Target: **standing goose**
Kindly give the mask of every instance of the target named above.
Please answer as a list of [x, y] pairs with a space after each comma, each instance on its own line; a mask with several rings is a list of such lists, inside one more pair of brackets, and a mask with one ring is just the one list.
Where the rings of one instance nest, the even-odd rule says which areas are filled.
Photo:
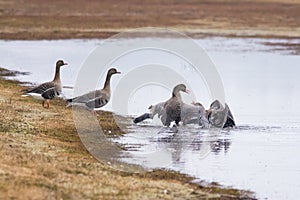
[[[60, 67], [68, 64], [62, 60], [58, 60], [56, 63], [55, 73], [53, 81], [49, 82], [42, 83], [42, 84], [30, 89], [27, 89], [22, 92], [24, 92], [22, 96], [31, 96], [38, 99], [43, 99], [43, 103], [42, 104], [44, 108], [49, 108], [50, 106], [50, 100], [54, 98], [55, 97], [60, 95], [62, 90], [62, 86], [60, 76]], [[47, 106], [44, 105], [46, 104]]]
[[169, 126], [172, 121], [175, 121], [176, 125], [181, 121], [181, 110], [183, 102], [182, 101], [180, 93], [181, 91], [184, 92], [189, 93], [189, 92], [184, 84], [180, 84], [176, 86], [175, 86], [172, 93], [172, 97], [164, 104], [164, 109], [165, 113], [163, 114], [161, 119], [164, 125]]
[[89, 92], [80, 96], [72, 98], [67, 100], [67, 107], [71, 106], [75, 105], [74, 106], [78, 105], [79, 106], [83, 106], [87, 108], [88, 110], [92, 110], [103, 107], [104, 106], [109, 102], [111, 94], [110, 83], [111, 76], [115, 74], [119, 74], [122, 72], [118, 72], [115, 68], [111, 68], [107, 73], [106, 79], [104, 85], [104, 86], [101, 90], [97, 90]]

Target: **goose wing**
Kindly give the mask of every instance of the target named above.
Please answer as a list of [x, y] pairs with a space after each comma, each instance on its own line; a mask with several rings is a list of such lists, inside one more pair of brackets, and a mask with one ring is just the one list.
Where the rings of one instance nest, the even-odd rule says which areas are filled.
[[72, 99], [69, 99], [68, 102], [75, 103], [82, 103], [86, 105], [87, 107], [91, 109], [103, 107], [105, 105], [109, 102], [109, 95], [107, 94], [102, 90], [95, 90], [80, 96], [76, 97]]
[[92, 99], [86, 103], [86, 106], [93, 109], [94, 108], [99, 108], [104, 106], [109, 102], [109, 98], [106, 94], [105, 96], [105, 93], [101, 93], [101, 94], [96, 97], [97, 98]]
[[56, 96], [58, 96], [61, 92], [61, 91], [54, 82], [47, 82], [31, 89], [26, 90], [25, 89], [24, 94], [30, 94], [28, 95], [35, 93], [35, 94], [39, 94], [45, 99], [52, 99]]
[[154, 105], [152, 105], [148, 108], [151, 114], [152, 118], [157, 114], [159, 118], [160, 118], [164, 111], [164, 106], [165, 102], [161, 102], [159, 103], [158, 103]]
[[42, 94], [50, 89], [55, 88], [55, 84], [52, 82], [48, 82], [44, 83], [35, 87], [30, 89], [24, 90], [24, 94], [33, 93]]
[[55, 87], [52, 87], [43, 92], [41, 96], [46, 99], [53, 99], [55, 97], [60, 95], [60, 91], [54, 86]]
[[99, 96], [101, 92], [99, 91], [101, 90], [94, 90], [96, 91], [92, 91], [87, 93], [73, 98], [74, 99], [70, 99], [66, 100], [69, 102], [76, 103], [86, 103], [94, 99], [98, 96]]
[[225, 103], [225, 109], [227, 112], [227, 117], [225, 125], [224, 123], [224, 128], [229, 127], [234, 127], [236, 125], [235, 122], [235, 121], [232, 114], [230, 109], [228, 105]]
[[219, 110], [220, 109], [224, 109], [224, 108], [220, 101], [218, 100], [216, 100], [212, 102], [210, 106], [210, 109]]

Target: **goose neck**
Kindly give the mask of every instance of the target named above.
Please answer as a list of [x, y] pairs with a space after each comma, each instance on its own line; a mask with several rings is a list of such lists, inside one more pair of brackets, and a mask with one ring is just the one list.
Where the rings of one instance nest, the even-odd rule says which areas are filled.
[[60, 81], [60, 68], [61, 67], [57, 66], [56, 67], [55, 73], [53, 81]]
[[109, 89], [110, 87], [110, 80], [112, 75], [111, 74], [107, 74], [104, 86], [104, 89]]

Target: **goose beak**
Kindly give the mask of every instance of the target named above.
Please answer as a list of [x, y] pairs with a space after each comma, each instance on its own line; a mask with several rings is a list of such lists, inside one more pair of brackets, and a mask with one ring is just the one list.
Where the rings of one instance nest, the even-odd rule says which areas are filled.
[[64, 62], [64, 65], [68, 65], [68, 63]]
[[188, 94], [192, 91], [189, 90], [187, 89], [184, 91]]
[[121, 74], [121, 72], [117, 71], [116, 74]]

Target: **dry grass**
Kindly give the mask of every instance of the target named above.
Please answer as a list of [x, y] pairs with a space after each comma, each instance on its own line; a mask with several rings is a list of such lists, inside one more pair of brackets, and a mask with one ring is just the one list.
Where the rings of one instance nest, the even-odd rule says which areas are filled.
[[[218, 186], [212, 185], [204, 187], [189, 183], [192, 178], [178, 173], [161, 170], [139, 174], [126, 173], [112, 169], [109, 165], [99, 162], [90, 155], [83, 146], [77, 134], [72, 117], [72, 110], [65, 107], [63, 100], [54, 100], [50, 109], [43, 109], [40, 102], [29, 98], [21, 97], [18, 92], [23, 88], [15, 81], [4, 80], [0, 77], [0, 152], [1, 156], [0, 165], [0, 199], [124, 199], [234, 199], [239, 198], [250, 199], [247, 193], [233, 189], [223, 189]], [[112, 121], [111, 113], [101, 112], [101, 122], [104, 129], [112, 130], [112, 134], [123, 134]]]
[[37, 0], [28, 0], [24, 2], [21, 0], [14, 0], [8, 1], [0, 0], [0, 38], [5, 39], [48, 39], [71, 38], [99, 38], [107, 37], [127, 29], [152, 26], [153, 27], [167, 27], [186, 32], [192, 36], [215, 35], [263, 37], [300, 37], [300, 1], [296, 0], [218, 0], [211, 1], [205, 0], [189, 0], [185, 1], [173, 0], [162, 1], [152, 0], [147, 0], [142, 3], [136, 0], [118, 1], [102, 0], [104, 1], [92, 0], [87, 2], [82, 0], [75, 0], [71, 2], [65, 0], [45, 1], [41, 3]]

